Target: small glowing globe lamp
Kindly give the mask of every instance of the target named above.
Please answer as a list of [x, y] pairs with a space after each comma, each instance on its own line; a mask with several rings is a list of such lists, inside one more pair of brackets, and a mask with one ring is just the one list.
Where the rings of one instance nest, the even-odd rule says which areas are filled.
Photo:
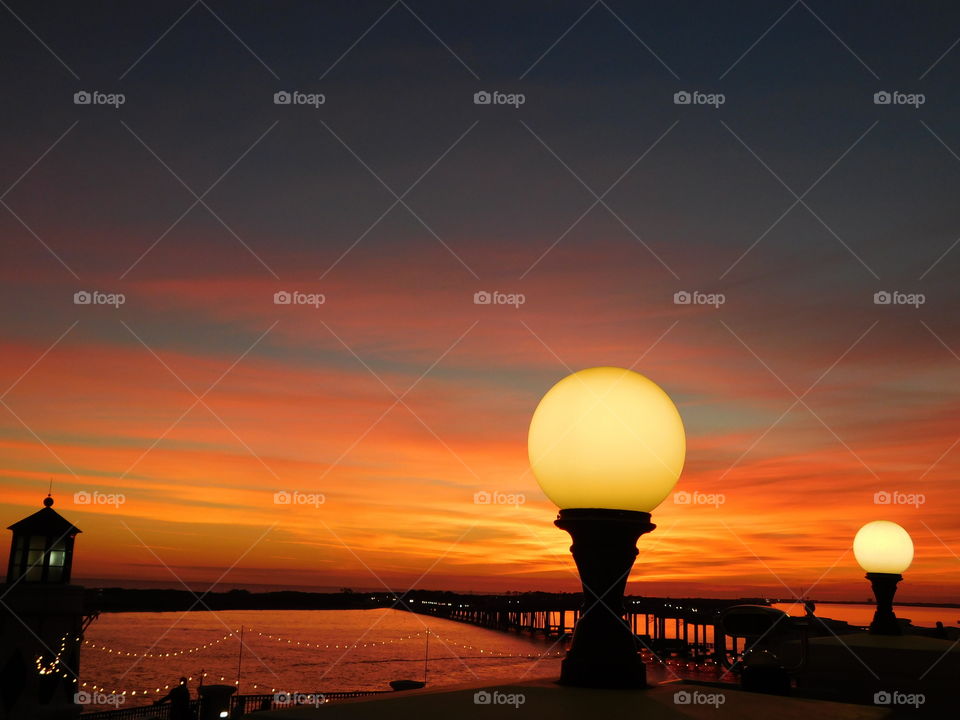
[[869, 629], [870, 634], [891, 635], [900, 635], [903, 631], [893, 611], [893, 599], [899, 582], [903, 579], [901, 573], [908, 569], [913, 559], [914, 551], [912, 539], [905, 529], [891, 521], [879, 520], [866, 523], [856, 534], [853, 545], [856, 560], [866, 572], [866, 577], [871, 583], [876, 600], [875, 614]]
[[629, 369], [598, 367], [577, 371], [558, 382], [544, 396], [532, 416], [527, 446], [532, 470], [544, 493], [561, 509], [555, 524], [572, 536], [571, 550], [583, 584], [584, 603], [569, 650], [562, 664], [560, 682], [567, 685], [608, 688], [646, 687], [646, 674], [633, 633], [623, 619], [623, 596], [628, 576], [638, 553], [636, 545], [640, 536], [654, 529], [650, 514], [672, 491], [681, 473], [685, 456], [685, 433], [679, 412], [667, 394], [651, 380]]

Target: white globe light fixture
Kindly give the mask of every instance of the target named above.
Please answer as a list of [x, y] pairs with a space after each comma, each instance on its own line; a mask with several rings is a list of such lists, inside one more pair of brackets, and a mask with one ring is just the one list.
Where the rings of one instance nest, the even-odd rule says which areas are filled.
[[640, 658], [635, 637], [623, 621], [623, 592], [637, 553], [636, 542], [641, 535], [654, 530], [650, 514], [674, 488], [683, 467], [686, 447], [683, 423], [675, 405], [660, 387], [639, 373], [616, 367], [596, 367], [573, 373], [553, 386], [544, 396], [532, 416], [527, 446], [532, 470], [543, 491], [561, 509], [555, 524], [572, 535], [571, 550], [583, 583], [584, 604], [569, 651], [562, 664], [560, 683], [588, 687], [625, 688], [646, 686], [645, 667]]
[[611, 367], [596, 367], [573, 373], [554, 385], [540, 401], [530, 424], [528, 450], [533, 473], [546, 494], [560, 508], [600, 508], [650, 512], [664, 500], [678, 480], [685, 459], [685, 433], [679, 412], [667, 394], [651, 380], [633, 371]]
[[893, 610], [893, 599], [899, 582], [903, 579], [901, 573], [908, 569], [913, 560], [914, 550], [912, 539], [905, 529], [896, 523], [884, 520], [870, 522], [861, 527], [854, 538], [853, 547], [856, 560], [866, 572], [866, 578], [870, 581], [876, 600], [876, 611], [869, 630], [871, 634], [900, 635], [902, 630]]

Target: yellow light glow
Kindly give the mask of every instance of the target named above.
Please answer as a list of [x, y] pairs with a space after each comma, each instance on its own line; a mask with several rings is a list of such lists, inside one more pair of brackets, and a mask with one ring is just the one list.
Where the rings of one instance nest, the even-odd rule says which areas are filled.
[[547, 496], [561, 509], [580, 508], [620, 509], [650, 512], [671, 492], [679, 477], [685, 458], [685, 435], [682, 420], [675, 405], [661, 388], [643, 375], [623, 368], [597, 367], [573, 373], [554, 385], [542, 398], [531, 420], [528, 439], [528, 453], [534, 475]]
[[855, 557], [860, 566], [868, 573], [880, 573], [899, 574], [908, 569], [913, 559], [914, 549], [911, 537], [904, 528], [894, 522], [881, 520], [867, 523], [856, 534], [853, 545]]

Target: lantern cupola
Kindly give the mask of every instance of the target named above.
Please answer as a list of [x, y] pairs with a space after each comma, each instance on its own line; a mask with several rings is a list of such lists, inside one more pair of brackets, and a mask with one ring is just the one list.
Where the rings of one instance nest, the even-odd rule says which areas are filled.
[[13, 533], [6, 583], [69, 584], [71, 574], [72, 558], [75, 536], [81, 531], [52, 508], [54, 501], [49, 494], [43, 501], [43, 508], [8, 527]]

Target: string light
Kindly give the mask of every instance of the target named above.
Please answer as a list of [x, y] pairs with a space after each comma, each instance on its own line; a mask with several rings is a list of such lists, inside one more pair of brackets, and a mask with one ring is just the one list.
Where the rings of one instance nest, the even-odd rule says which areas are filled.
[[[170, 689], [169, 684], [151, 689], [124, 690], [108, 686], [100, 685], [90, 682], [84, 682], [79, 686], [93, 692], [109, 693], [115, 695], [126, 695], [137, 696], [138, 694], [143, 695], [159, 694]], [[187, 678], [188, 682], [195, 680], [193, 675]], [[209, 674], [205, 672], [199, 677], [206, 678]], [[75, 678], [73, 682], [77, 682]]]
[[201, 645], [196, 647], [167, 652], [149, 652], [141, 653], [116, 649], [103, 645], [98, 645], [88, 641], [84, 641], [84, 646], [111, 654], [124, 657], [153, 658], [167, 658], [193, 654], [222, 643], [236, 635], [231, 633], [219, 639]]
[[[482, 654], [501, 657], [527, 657], [530, 653], [512, 653], [480, 648], [476, 646], [459, 642], [430, 630], [412, 633], [401, 637], [376, 641], [345, 643], [316, 643], [288, 638], [250, 628], [249, 631], [267, 640], [315, 649], [340, 649], [377, 647], [422, 638], [430, 634], [444, 644], [478, 652]], [[239, 635], [239, 631], [225, 635], [218, 639], [193, 648], [187, 648], [175, 651], [140, 653], [85, 641], [84, 646], [122, 657], [157, 658], [168, 658], [192, 654], [220, 644]], [[549, 654], [562, 655], [563, 651]]]
[[[314, 643], [280, 636], [248, 628], [248, 632], [269, 641], [313, 649], [351, 649], [383, 646], [432, 636], [446, 646], [451, 646], [475, 652], [485, 657], [510, 658], [538, 658], [563, 656], [564, 651], [548, 651], [538, 655], [532, 655], [528, 652], [514, 653], [482, 648], [458, 641], [430, 630], [421, 631], [390, 639], [374, 641], [349, 643]], [[192, 654], [224, 642], [234, 637], [239, 638], [239, 631], [225, 635], [218, 639], [196, 647], [167, 652], [139, 653], [84, 641], [83, 646], [120, 657], [169, 658]], [[111, 693], [115, 695], [146, 696], [155, 695], [169, 691], [171, 685], [166, 685], [152, 689], [120, 689], [85, 681], [78, 686], [93, 692]], [[41, 668], [41, 658], [37, 658], [38, 670], [41, 674], [48, 674], [53, 671], [66, 647], [66, 638], [61, 642], [61, 649], [53, 661]], [[262, 689], [258, 683], [253, 683], [253, 689]], [[206, 678], [209, 673], [203, 673], [201, 677]], [[275, 693], [277, 688], [271, 688], [270, 692]], [[73, 678], [72, 683], [78, 683], [77, 678]], [[195, 680], [191, 675], [187, 681]], [[240, 681], [233, 681], [237, 686]], [[220, 681], [226, 680], [222, 675]]]
[[[475, 646], [461, 643], [444, 636], [442, 636], [432, 631], [428, 631], [428, 633], [439, 640], [444, 644], [451, 645], [470, 650], [494, 657], [516, 657], [520, 658], [524, 657], [528, 658], [532, 656], [528, 653], [508, 653], [499, 651], [482, 649]], [[560, 656], [565, 654], [565, 651], [555, 651], [553, 652], [547, 652], [535, 657], [541, 657]]]
[[257, 636], [265, 638], [272, 641], [283, 642], [293, 645], [318, 649], [338, 649], [376, 647], [406, 640], [417, 639], [424, 636], [425, 633], [418, 632], [397, 638], [378, 641], [363, 642], [336, 644], [312, 643], [304, 641], [294, 640], [262, 632], [254, 631], [251, 627], [250, 632], [256, 632]]
[[[59, 648], [52, 660], [48, 663], [44, 663], [42, 655], [37, 655], [35, 662], [36, 668], [39, 675], [50, 675], [58, 672], [58, 668], [62, 663], [62, 658], [67, 650], [67, 645], [71, 635], [68, 633], [61, 636]], [[61, 671], [62, 677], [69, 678], [69, 674]], [[79, 641], [79, 636], [74, 640]]]
[[[406, 640], [417, 639], [429, 634], [445, 645], [452, 645], [484, 654], [499, 657], [530, 657], [529, 653], [510, 653], [492, 650], [484, 650], [471, 645], [458, 642], [448, 637], [440, 635], [431, 630], [423, 632], [418, 632], [395, 639], [360, 643], [328, 644], [312, 643], [304, 641], [296, 641], [267, 633], [257, 631], [257, 635], [272, 641], [283, 642], [300, 646], [321, 649], [327, 649], [331, 648], [338, 649], [376, 647]], [[564, 651], [546, 653], [539, 657], [564, 655]]]

